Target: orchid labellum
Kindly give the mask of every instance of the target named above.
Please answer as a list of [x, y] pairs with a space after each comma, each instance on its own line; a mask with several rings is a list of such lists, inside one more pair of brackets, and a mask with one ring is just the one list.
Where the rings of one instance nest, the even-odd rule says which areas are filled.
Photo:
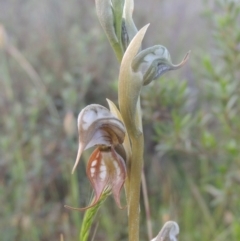
[[[104, 191], [111, 190], [117, 204], [121, 209], [120, 199], [119, 194], [126, 178], [126, 166], [123, 157], [114, 149], [124, 142], [125, 134], [125, 127], [122, 121], [120, 120], [106, 108], [97, 104], [92, 104], [84, 108], [80, 113], [78, 117], [79, 146], [76, 160], [72, 172], [73, 173], [78, 164], [83, 151], [91, 147], [96, 146], [96, 148], [91, 155], [87, 164], [87, 175], [94, 189], [95, 197], [91, 204], [88, 207], [77, 209], [82, 210], [92, 207], [99, 201], [101, 196]], [[108, 102], [112, 105], [113, 103]]]

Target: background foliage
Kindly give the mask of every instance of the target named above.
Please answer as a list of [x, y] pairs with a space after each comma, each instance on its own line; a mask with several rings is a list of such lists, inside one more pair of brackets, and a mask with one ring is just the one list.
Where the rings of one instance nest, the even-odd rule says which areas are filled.
[[[86, 179], [84, 160], [75, 175], [70, 174], [77, 150], [76, 116], [82, 107], [94, 102], [106, 105], [105, 97], [116, 101], [116, 87], [118, 72], [117, 62], [101, 29], [95, 13], [94, 1], [80, 0], [60, 1], [52, 0], [34, 1], [0, 0], [0, 22], [6, 31], [7, 39], [4, 45], [3, 36], [0, 34], [0, 165], [0, 231], [2, 240], [59, 240], [60, 234], [64, 234], [65, 240], [77, 240], [78, 232], [83, 214], [64, 209], [62, 205], [85, 206], [91, 196], [91, 189]], [[240, 102], [239, 98], [240, 86], [240, 2], [236, 0], [199, 1], [182, 1], [178, 3], [171, 1], [146, 1], [135, 0], [135, 22], [139, 28], [150, 21], [151, 26], [145, 39], [144, 47], [159, 44], [165, 45], [171, 53], [173, 60], [179, 60], [188, 49], [192, 50], [190, 61], [185, 67], [178, 71], [167, 74], [144, 90], [142, 104], [145, 135], [145, 171], [147, 180], [154, 235], [163, 223], [171, 218], [178, 222], [181, 230], [179, 239], [184, 241], [221, 240], [240, 241], [240, 235], [240, 134]], [[126, 211], [119, 211], [110, 197], [98, 215], [96, 240], [127, 240], [127, 226]], [[142, 206], [141, 238], [147, 241], [145, 211]]]

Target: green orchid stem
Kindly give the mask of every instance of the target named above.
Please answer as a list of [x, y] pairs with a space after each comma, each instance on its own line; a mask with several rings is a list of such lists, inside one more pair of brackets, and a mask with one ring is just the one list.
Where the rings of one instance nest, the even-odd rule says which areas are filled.
[[140, 195], [141, 177], [143, 165], [144, 137], [143, 139], [142, 123], [141, 112], [140, 97], [141, 89], [143, 84], [142, 75], [140, 72], [134, 72], [132, 68], [132, 63], [134, 58], [140, 49], [142, 40], [147, 29], [149, 25], [147, 25], [141, 29], [132, 40], [124, 54], [121, 64], [120, 68], [119, 79], [118, 98], [120, 111], [130, 139], [132, 148], [132, 155], [130, 158], [128, 169], [128, 173], [130, 173], [129, 181], [128, 196], [128, 213], [129, 241], [139, 241], [139, 232], [140, 210]]
[[140, 194], [141, 184], [142, 172], [144, 160], [143, 161], [144, 145], [144, 138], [143, 133], [141, 112], [140, 97], [139, 97], [137, 102], [136, 111], [136, 119], [135, 123], [139, 132], [134, 134], [130, 132], [130, 137], [132, 144], [132, 156], [130, 168], [130, 177], [129, 194], [128, 192], [129, 200], [129, 218], [128, 216], [129, 224], [129, 241], [139, 241], [139, 233], [140, 211]]
[[132, 136], [130, 137], [132, 142], [132, 159], [130, 172], [130, 176], [129, 197], [128, 209], [129, 213], [128, 221], [129, 229], [129, 241], [138, 241], [139, 239], [139, 229], [140, 211], [140, 207], [139, 203], [140, 197], [141, 175], [143, 166], [143, 147], [144, 143], [143, 138], [143, 133], [139, 133], [139, 135]]
[[138, 77], [139, 77], [138, 73], [133, 76], [136, 78], [132, 78], [128, 71], [124, 71], [128, 66], [125, 69], [125, 63], [127, 66], [128, 62], [126, 60], [127, 56], [125, 54], [125, 61], [123, 57], [120, 75], [119, 80], [119, 95], [118, 93], [120, 111], [122, 115], [131, 143], [132, 149], [132, 154], [130, 158], [129, 165], [126, 167], [128, 168], [129, 180], [127, 191], [128, 211], [128, 219], [129, 241], [139, 241], [139, 232], [140, 210], [140, 197], [141, 177], [143, 165], [143, 159], [144, 141], [142, 129], [141, 109], [140, 102], [140, 93], [142, 84]]

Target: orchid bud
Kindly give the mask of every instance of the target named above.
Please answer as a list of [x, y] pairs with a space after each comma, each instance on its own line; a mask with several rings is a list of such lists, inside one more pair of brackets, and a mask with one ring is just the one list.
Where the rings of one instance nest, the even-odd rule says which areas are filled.
[[182, 61], [182, 62], [177, 65], [172, 64], [170, 55], [168, 51], [165, 47], [160, 45], [156, 45], [156, 46], [151, 47], [144, 50], [139, 53], [134, 59], [132, 65], [132, 67], [135, 72], [140, 71], [143, 75], [143, 85], [147, 85], [148, 84], [153, 80], [157, 79], [166, 72], [168, 71], [177, 69], [181, 67], [185, 64], [188, 59], [189, 55], [190, 52], [187, 53]]
[[125, 1], [122, 0], [95, 0], [97, 13], [100, 23], [106, 34], [108, 39], [116, 54], [119, 60], [121, 61], [122, 56], [123, 52], [121, 42], [122, 40], [121, 34], [122, 26], [123, 2]]
[[106, 108], [100, 105], [96, 104], [92, 104], [84, 108], [80, 113], [78, 117], [78, 123], [79, 145], [78, 152], [76, 160], [72, 172], [73, 173], [80, 159], [82, 152], [87, 149], [96, 145], [116, 146], [123, 143], [125, 135], [125, 127], [121, 120], [117, 118]]
[[100, 23], [106, 34], [111, 44], [112, 43], [117, 43], [118, 41], [114, 26], [114, 16], [111, 0], [96, 0], [95, 3], [96, 3], [96, 7], [97, 15], [99, 19]]
[[137, 33], [138, 31], [133, 20], [132, 16], [134, 8], [134, 1], [132, 0], [125, 0], [123, 12], [123, 20], [124, 18], [123, 27], [123, 33], [125, 37], [123, 37], [125, 44], [126, 48], [128, 45], [126, 41], [124, 40], [128, 40], [128, 44], [130, 42]]
[[150, 241], [177, 241], [177, 237], [176, 237], [179, 233], [179, 227], [177, 223], [173, 221], [170, 221], [166, 222], [157, 236], [153, 239]]

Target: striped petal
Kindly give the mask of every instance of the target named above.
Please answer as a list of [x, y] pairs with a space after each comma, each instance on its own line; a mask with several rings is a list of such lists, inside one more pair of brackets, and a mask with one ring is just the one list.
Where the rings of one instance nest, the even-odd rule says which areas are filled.
[[94, 189], [95, 193], [95, 198], [92, 205], [95, 205], [99, 200], [103, 191], [109, 189], [112, 191], [114, 198], [118, 206], [121, 208], [120, 199], [120, 192], [126, 178], [126, 168], [125, 163], [121, 156], [111, 147], [107, 147], [101, 146], [94, 151], [91, 156], [88, 163], [87, 168], [87, 174], [90, 181]]
[[82, 208], [75, 208], [68, 206], [64, 206], [70, 209], [81, 211], [85, 210], [94, 206], [99, 202], [101, 198], [104, 193], [112, 192], [115, 200], [119, 208], [122, 208], [120, 201], [120, 192], [123, 186], [124, 182], [126, 178], [126, 168], [125, 163], [121, 156], [113, 149], [113, 147], [100, 146], [94, 150], [89, 159], [87, 166], [87, 175], [89, 179], [94, 190], [94, 194], [95, 194], [94, 198], [89, 206]]

